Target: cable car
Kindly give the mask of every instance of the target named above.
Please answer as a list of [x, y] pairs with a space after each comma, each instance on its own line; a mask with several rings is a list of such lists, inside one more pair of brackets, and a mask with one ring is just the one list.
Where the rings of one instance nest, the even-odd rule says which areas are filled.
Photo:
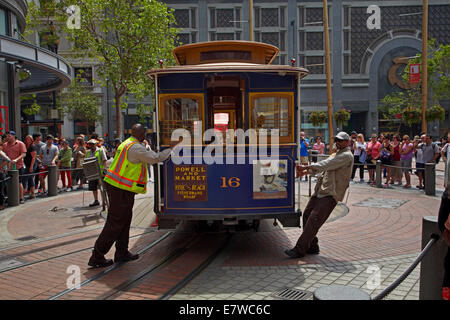
[[301, 211], [295, 200], [295, 164], [299, 157], [298, 135], [300, 119], [300, 80], [308, 74], [308, 70], [294, 65], [272, 65], [279, 51], [275, 46], [263, 43], [244, 41], [212, 41], [179, 46], [172, 51], [178, 65], [149, 70], [147, 75], [154, 80], [156, 106], [155, 137], [157, 150], [168, 148], [171, 140], [182, 140], [168, 160], [155, 166], [155, 209], [159, 222], [159, 229], [172, 228], [178, 223], [185, 220], [216, 222], [222, 225], [231, 226], [243, 223], [252, 225], [257, 228], [261, 219], [277, 219], [286, 227], [300, 226]]

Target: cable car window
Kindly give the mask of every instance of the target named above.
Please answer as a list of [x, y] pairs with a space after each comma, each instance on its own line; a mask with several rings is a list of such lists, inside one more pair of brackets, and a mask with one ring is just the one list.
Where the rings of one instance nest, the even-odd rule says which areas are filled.
[[279, 142], [292, 142], [293, 122], [292, 109], [293, 95], [288, 93], [253, 93], [251, 96], [251, 104], [252, 108], [251, 115], [251, 126], [258, 131], [261, 129], [266, 129], [269, 136], [272, 129], [279, 129]]
[[203, 95], [181, 95], [171, 95], [160, 95], [160, 129], [161, 141], [163, 145], [169, 145], [172, 133], [172, 132], [177, 129], [183, 128], [189, 131], [193, 139], [194, 137], [194, 133], [199, 131], [202, 135], [202, 129], [197, 126], [201, 126], [203, 121]]

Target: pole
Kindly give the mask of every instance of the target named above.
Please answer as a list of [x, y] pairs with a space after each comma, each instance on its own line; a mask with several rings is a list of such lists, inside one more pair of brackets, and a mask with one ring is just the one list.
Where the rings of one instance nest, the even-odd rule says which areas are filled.
[[330, 155], [332, 152], [333, 126], [333, 115], [331, 83], [331, 77], [330, 54], [329, 40], [328, 23], [328, 9], [327, 0], [323, 0], [323, 18], [325, 45], [325, 59], [326, 73], [327, 95], [328, 117], [329, 144], [330, 146], [329, 151]]
[[427, 60], [428, 38], [428, 0], [423, 0], [422, 19], [422, 132], [427, 132], [426, 110], [427, 108], [427, 93], [428, 89], [427, 82]]
[[12, 177], [8, 180], [7, 181], [7, 185], [8, 205], [12, 207], [13, 206], [18, 206], [20, 201], [19, 196], [19, 171], [14, 168], [14, 169], [9, 171], [8, 174]]
[[249, 41], [254, 41], [253, 28], [253, 0], [249, 0]]
[[[448, 248], [445, 242], [441, 240], [436, 243], [427, 253], [422, 259], [420, 267], [420, 275], [419, 300], [442, 300], [442, 287], [444, 275], [444, 261]], [[426, 216], [422, 218], [422, 250], [433, 235], [440, 235], [440, 232], [437, 221], [437, 216]]]

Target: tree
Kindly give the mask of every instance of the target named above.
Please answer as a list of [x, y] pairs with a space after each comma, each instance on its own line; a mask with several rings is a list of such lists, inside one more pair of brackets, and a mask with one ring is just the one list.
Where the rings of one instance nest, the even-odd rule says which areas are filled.
[[94, 122], [103, 118], [99, 113], [99, 102], [97, 97], [89, 88], [82, 84], [83, 80], [80, 73], [76, 77], [61, 95], [59, 100], [60, 108], [64, 113], [68, 114], [71, 119], [74, 120], [78, 119], [84, 122]]
[[[73, 50], [77, 57], [89, 57], [97, 60], [99, 64], [97, 71], [99, 77], [98, 81], [103, 85], [111, 85], [114, 92], [117, 127], [116, 137], [122, 137], [122, 119], [121, 108], [126, 108], [127, 104], [123, 100], [125, 93], [133, 94], [138, 101], [151, 93], [152, 83], [145, 73], [150, 69], [157, 67], [159, 59], [165, 60], [167, 64], [175, 63], [171, 54], [175, 42], [177, 31], [171, 26], [175, 24], [175, 19], [171, 11], [164, 3], [154, 0], [62, 0], [53, 1], [55, 20], [59, 21], [58, 26], [67, 35], [67, 39], [74, 44]], [[80, 7], [81, 29], [71, 29], [65, 22], [69, 18], [65, 10], [73, 5]]]
[[[428, 51], [431, 56], [427, 59], [428, 71], [428, 87], [430, 94], [428, 94], [431, 100], [431, 105], [438, 105], [440, 100], [446, 100], [450, 99], [450, 45], [438, 45], [434, 39], [429, 40], [429, 47]], [[405, 108], [419, 108], [421, 105], [421, 82], [410, 89], [403, 91], [394, 92], [386, 96], [382, 99], [378, 110], [382, 113], [384, 118], [389, 119], [395, 118], [397, 115], [402, 114]], [[402, 76], [404, 82], [409, 82], [409, 66], [412, 64], [422, 64], [421, 54], [417, 54], [415, 58], [409, 60], [407, 65]], [[406, 122], [406, 118], [401, 120]], [[418, 123], [422, 120], [418, 118]]]

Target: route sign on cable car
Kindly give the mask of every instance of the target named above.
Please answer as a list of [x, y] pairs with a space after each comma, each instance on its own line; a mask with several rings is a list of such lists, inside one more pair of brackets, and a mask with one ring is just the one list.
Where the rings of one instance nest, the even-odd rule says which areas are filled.
[[409, 83], [411, 84], [420, 82], [420, 64], [411, 64], [409, 67]]

